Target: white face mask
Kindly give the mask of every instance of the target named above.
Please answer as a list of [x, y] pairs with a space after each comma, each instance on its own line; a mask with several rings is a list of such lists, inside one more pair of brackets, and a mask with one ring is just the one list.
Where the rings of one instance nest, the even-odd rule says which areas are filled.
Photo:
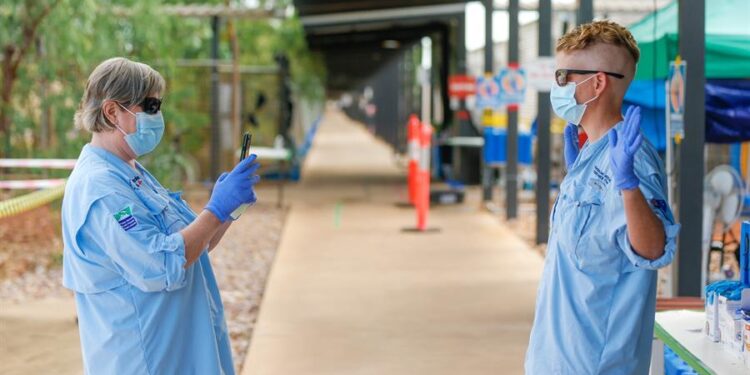
[[592, 76], [578, 83], [570, 82], [562, 87], [556, 84], [553, 84], [550, 94], [550, 101], [553, 109], [556, 114], [570, 123], [577, 125], [579, 125], [587, 107], [587, 104], [597, 99], [598, 95], [588, 100], [581, 104], [578, 104], [575, 98], [576, 88], [580, 85], [590, 80], [596, 76], [592, 74]]

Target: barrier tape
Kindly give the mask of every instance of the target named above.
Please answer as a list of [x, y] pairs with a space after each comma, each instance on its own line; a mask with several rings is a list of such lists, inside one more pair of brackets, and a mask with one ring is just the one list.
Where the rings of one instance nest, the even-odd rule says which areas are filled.
[[43, 189], [56, 187], [65, 183], [65, 179], [41, 179], [37, 180], [18, 180], [0, 181], [0, 189]]
[[0, 159], [0, 168], [39, 168], [62, 169], [73, 169], [77, 160], [75, 159]]
[[37, 191], [21, 196], [9, 199], [4, 201], [0, 201], [0, 219], [22, 213], [50, 203], [62, 197], [65, 189], [65, 183], [52, 188]]

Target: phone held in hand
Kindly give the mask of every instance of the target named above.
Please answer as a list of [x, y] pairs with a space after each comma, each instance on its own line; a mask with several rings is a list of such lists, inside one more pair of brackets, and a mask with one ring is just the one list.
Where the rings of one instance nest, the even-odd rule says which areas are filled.
[[[243, 137], [241, 153], [240, 154], [240, 161], [244, 160], [247, 156], [248, 152], [251, 142], [252, 138], [252, 134], [248, 132], [245, 132]], [[242, 204], [229, 215], [233, 220], [237, 220], [247, 208], [251, 204]]]

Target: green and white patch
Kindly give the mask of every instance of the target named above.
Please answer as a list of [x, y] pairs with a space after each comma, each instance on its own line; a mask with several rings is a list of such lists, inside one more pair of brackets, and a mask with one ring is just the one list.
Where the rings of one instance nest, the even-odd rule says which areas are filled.
[[128, 231], [138, 225], [138, 222], [132, 214], [132, 206], [128, 206], [113, 215], [115, 219], [122, 228], [126, 231]]

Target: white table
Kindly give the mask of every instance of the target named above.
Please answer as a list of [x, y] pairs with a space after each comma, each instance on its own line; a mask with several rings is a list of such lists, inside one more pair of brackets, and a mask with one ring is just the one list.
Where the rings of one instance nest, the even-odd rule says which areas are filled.
[[[705, 313], [701, 311], [676, 310], [656, 313], [655, 336], [676, 353], [700, 374], [733, 375], [745, 375], [750, 374], [750, 370], [742, 362], [724, 349], [722, 344], [713, 342], [702, 332], [705, 325]], [[661, 374], [659, 370], [663, 371], [663, 368], [652, 368], [652, 375]]]
[[[276, 147], [272, 148], [251, 146], [248, 151], [249, 154], [255, 154], [259, 160], [271, 160], [276, 161], [279, 168], [279, 173], [281, 173], [282, 169], [286, 171], [289, 164], [291, 164], [291, 159], [292, 155], [291, 150], [284, 148]], [[278, 191], [277, 206], [282, 208], [283, 204], [285, 178], [281, 177], [278, 182]], [[240, 150], [237, 150], [236, 157], [239, 158], [240, 154]]]

